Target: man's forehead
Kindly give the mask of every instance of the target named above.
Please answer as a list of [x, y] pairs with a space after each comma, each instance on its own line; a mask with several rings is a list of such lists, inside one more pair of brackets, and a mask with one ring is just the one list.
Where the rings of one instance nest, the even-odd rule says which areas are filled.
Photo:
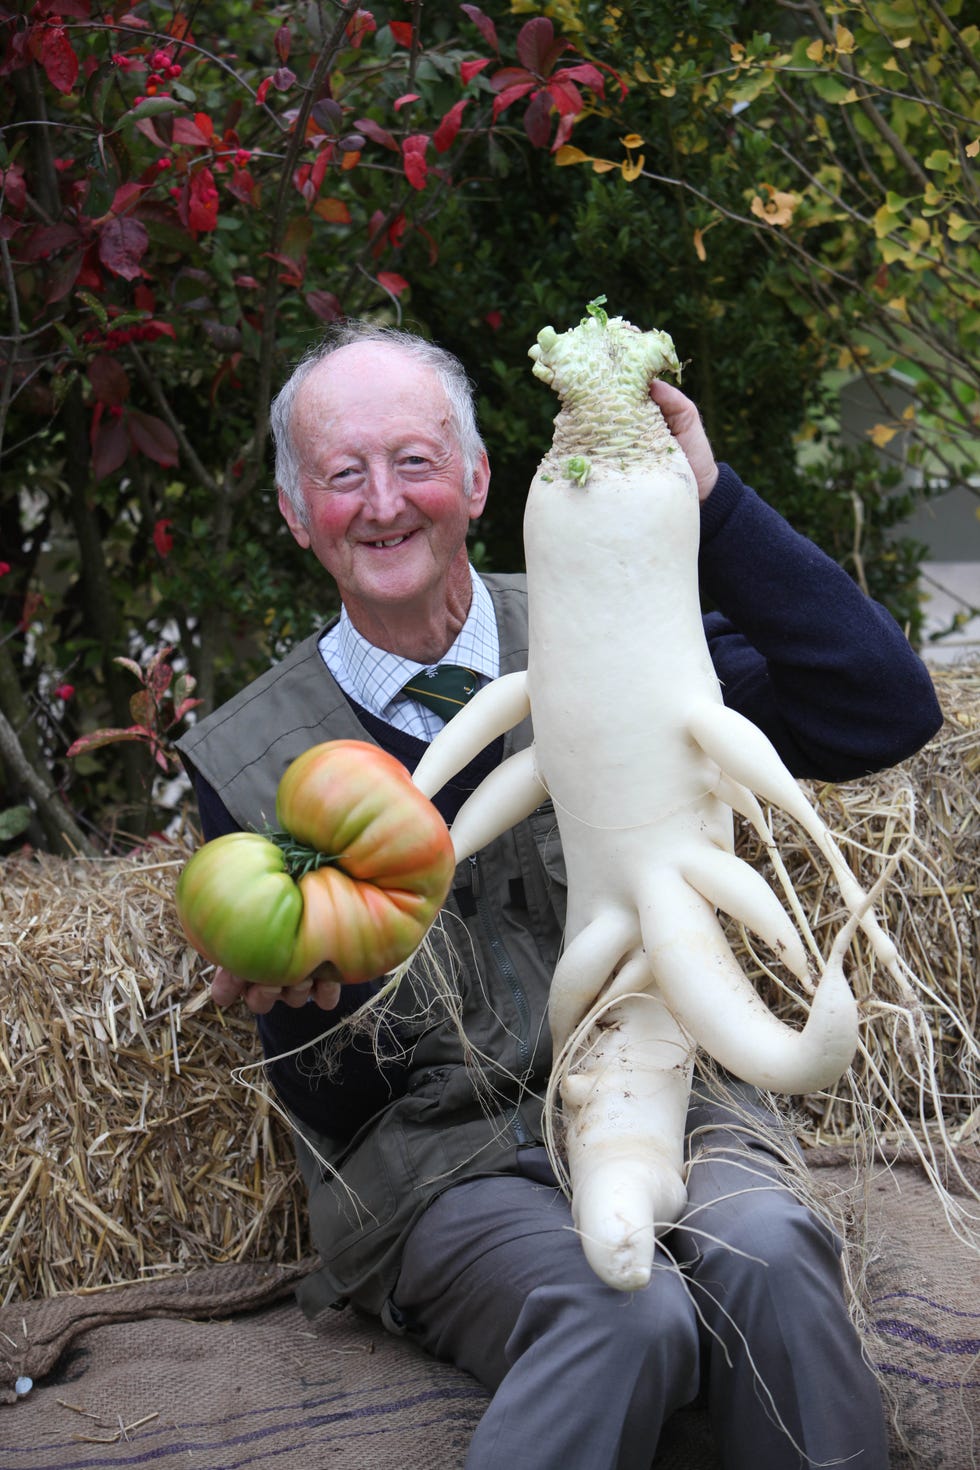
[[416, 358], [396, 344], [366, 341], [347, 344], [325, 357], [312, 371], [307, 381], [311, 388], [327, 393], [349, 384], [378, 387], [423, 386], [431, 393], [434, 388], [441, 388], [437, 374], [432, 366]]
[[383, 444], [392, 449], [412, 438], [451, 447], [456, 443], [451, 407], [443, 385], [435, 369], [404, 351], [385, 343], [355, 343], [336, 350], [316, 365], [302, 384], [293, 412], [293, 429], [307, 452], [318, 456], [331, 447], [352, 452], [371, 444]]

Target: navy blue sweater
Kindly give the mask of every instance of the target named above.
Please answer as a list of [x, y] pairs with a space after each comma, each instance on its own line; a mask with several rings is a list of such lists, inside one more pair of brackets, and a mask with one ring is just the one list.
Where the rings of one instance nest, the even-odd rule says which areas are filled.
[[[942, 718], [930, 676], [891, 616], [863, 593], [840, 567], [788, 524], [723, 464], [716, 486], [702, 508], [699, 570], [702, 590], [719, 609], [704, 618], [709, 649], [726, 704], [752, 720], [767, 734], [790, 771], [799, 777], [847, 782], [912, 756], [939, 728]], [[397, 1080], [389, 1068], [382, 1077], [369, 1049], [346, 1060], [342, 1086], [309, 1077], [294, 1061], [273, 1064], [269, 1073], [280, 1097], [297, 1115], [325, 1133], [346, 1136], [386, 1101]], [[297, 1009], [278, 1004], [257, 1022], [265, 1052], [271, 1058], [316, 1038], [364, 1001], [369, 986], [344, 986], [338, 1011], [325, 1013], [313, 1004]], [[426, 745], [354, 706], [368, 733], [412, 770]], [[450, 823], [463, 799], [500, 757], [500, 741], [441, 793], [436, 804]], [[203, 836], [208, 840], [238, 827], [213, 789], [194, 772]]]

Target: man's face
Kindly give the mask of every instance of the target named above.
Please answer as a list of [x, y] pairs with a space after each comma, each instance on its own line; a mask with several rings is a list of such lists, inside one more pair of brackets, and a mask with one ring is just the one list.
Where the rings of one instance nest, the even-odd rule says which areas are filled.
[[467, 571], [465, 541], [468, 525], [483, 510], [489, 476], [485, 460], [476, 472], [471, 496], [464, 493], [464, 466], [452, 426], [447, 398], [433, 370], [414, 362], [391, 344], [357, 343], [338, 350], [312, 371], [299, 390], [292, 417], [292, 438], [300, 460], [306, 516], [301, 519], [282, 495], [279, 504], [297, 542], [312, 551], [335, 579], [354, 624], [362, 628], [398, 609], [435, 604]]

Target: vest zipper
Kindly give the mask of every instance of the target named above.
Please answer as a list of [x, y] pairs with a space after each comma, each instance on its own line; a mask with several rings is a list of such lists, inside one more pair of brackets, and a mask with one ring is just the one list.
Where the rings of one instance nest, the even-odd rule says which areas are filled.
[[[530, 1071], [531, 1051], [529, 1038], [530, 1012], [527, 998], [511, 958], [501, 938], [492, 909], [483, 893], [478, 862], [478, 855], [469, 856], [471, 888], [485, 935], [499, 972], [509, 988], [519, 1020], [519, 1029], [515, 1035], [524, 1076]], [[525, 1125], [520, 1112], [519, 1104], [515, 1104], [509, 1125], [520, 1147], [534, 1142]]]

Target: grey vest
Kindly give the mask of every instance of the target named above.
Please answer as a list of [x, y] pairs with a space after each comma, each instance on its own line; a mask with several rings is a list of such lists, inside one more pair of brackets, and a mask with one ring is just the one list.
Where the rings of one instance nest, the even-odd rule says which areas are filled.
[[[296, 1119], [297, 1151], [309, 1192], [311, 1227], [322, 1265], [299, 1294], [310, 1312], [346, 1297], [380, 1314], [397, 1278], [402, 1245], [415, 1220], [433, 1198], [459, 1180], [514, 1170], [516, 1150], [541, 1139], [541, 1102], [551, 1063], [546, 1001], [564, 924], [564, 866], [550, 803], [460, 866], [434, 942], [443, 969], [452, 974], [466, 1040], [484, 1062], [473, 1066], [449, 1008], [422, 977], [400, 989], [395, 1011], [413, 1037], [407, 1086], [343, 1144]], [[204, 775], [242, 827], [274, 819], [276, 786], [289, 762], [315, 742], [339, 738], [371, 739], [320, 659], [315, 635], [181, 739], [181, 754]], [[486, 576], [497, 616], [503, 674], [527, 667], [526, 591], [523, 576]], [[504, 757], [530, 743], [530, 724], [527, 720], [505, 738]], [[307, 1143], [327, 1161], [324, 1168]]]

